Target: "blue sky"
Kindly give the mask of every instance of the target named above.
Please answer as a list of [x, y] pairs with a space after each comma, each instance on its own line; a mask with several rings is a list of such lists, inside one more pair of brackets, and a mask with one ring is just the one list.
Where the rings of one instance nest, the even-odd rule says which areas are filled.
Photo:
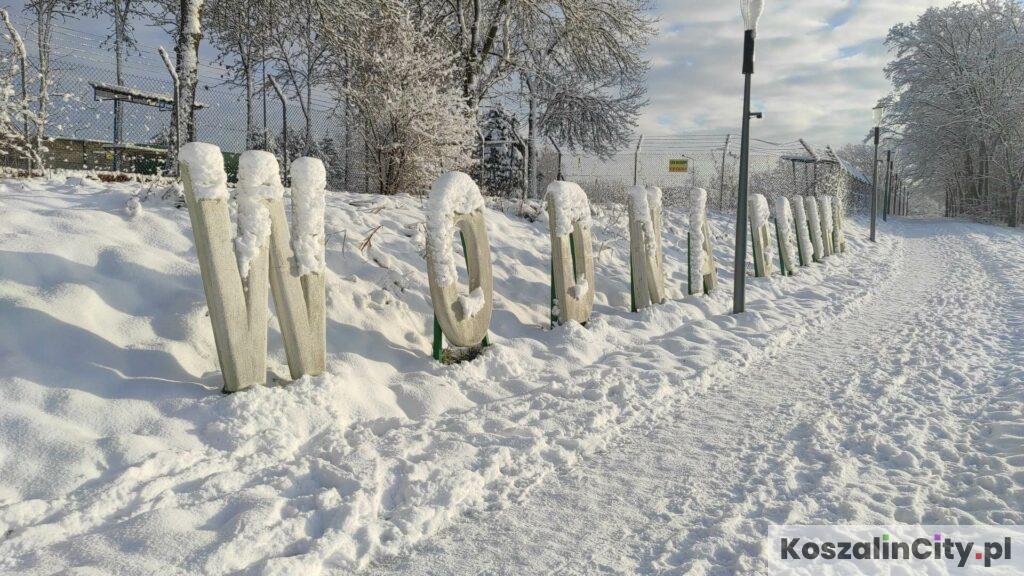
[[[764, 120], [754, 122], [755, 136], [771, 140], [788, 140], [802, 136], [818, 143], [839, 145], [861, 139], [871, 123], [871, 108], [889, 89], [881, 69], [888, 59], [883, 42], [890, 25], [911, 20], [930, 6], [945, 5], [950, 1], [896, 0], [767, 0], [758, 35], [757, 73], [754, 78], [754, 105], [766, 114]], [[742, 79], [740, 72], [742, 28], [738, 0], [656, 0], [655, 13], [660, 19], [659, 33], [647, 52], [653, 66], [649, 78], [649, 105], [640, 120], [640, 131], [652, 135], [737, 131], [741, 115]], [[169, 44], [169, 38], [156, 28], [139, 29], [139, 40], [145, 45]], [[106, 34], [105, 23], [82, 18], [64, 25], [84, 32]], [[21, 0], [0, 0], [0, 6], [7, 6], [18, 21], [25, 23]]]

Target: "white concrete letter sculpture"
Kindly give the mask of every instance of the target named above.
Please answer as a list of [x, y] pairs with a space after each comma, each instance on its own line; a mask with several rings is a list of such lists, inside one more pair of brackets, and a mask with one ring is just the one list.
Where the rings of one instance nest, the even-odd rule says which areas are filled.
[[846, 253], [846, 245], [844, 228], [845, 212], [844, 205], [842, 199], [838, 196], [833, 198], [832, 208], [833, 212], [833, 242], [836, 253]]
[[813, 251], [813, 260], [816, 262], [821, 262], [825, 256], [823, 242], [821, 235], [821, 226], [818, 209], [818, 205], [815, 198], [811, 196], [804, 197], [807, 219], [807, 225], [810, 235]]
[[818, 197], [822, 242], [825, 256], [830, 256], [835, 253], [833, 231], [833, 214], [831, 201], [831, 197], [827, 196]]
[[794, 209], [794, 214], [799, 262], [800, 266], [808, 266], [813, 262], [814, 252], [808, 225], [808, 219], [805, 207], [805, 200], [803, 196], [796, 196], [792, 205]]
[[766, 277], [771, 275], [771, 261], [772, 257], [770, 233], [768, 223], [770, 218], [768, 201], [762, 194], [752, 194], [748, 203], [755, 271], [755, 277]]
[[[466, 173], [452, 172], [443, 175], [435, 181], [428, 199], [426, 255], [429, 284], [435, 317], [434, 358], [440, 361], [442, 352], [442, 335], [455, 347], [474, 347], [486, 344], [492, 312], [493, 290], [492, 263], [484, 212], [484, 200], [476, 183]], [[456, 230], [460, 233], [465, 253], [469, 284], [467, 293], [459, 293], [458, 276], [453, 246]]]
[[[271, 225], [270, 282], [291, 376], [294, 380], [304, 375], [321, 375], [325, 370], [326, 342], [324, 205], [325, 201], [326, 171], [322, 161], [304, 156], [291, 164], [292, 225], [290, 231], [283, 204], [279, 196], [269, 200]], [[255, 165], [263, 166], [255, 174], [267, 178], [263, 186], [281, 186], [276, 157], [267, 152], [252, 151], [242, 154], [239, 169], [239, 186], [246, 182], [261, 186], [252, 169]]]
[[552, 244], [552, 291], [551, 314], [552, 324], [562, 324], [571, 320], [584, 324], [589, 320], [595, 297], [595, 282], [592, 243], [590, 205], [586, 194], [580, 186], [572, 182], [556, 181], [550, 184], [547, 190], [549, 219]]
[[198, 258], [226, 392], [235, 392], [266, 381], [268, 275], [270, 225], [266, 199], [258, 195], [261, 191], [239, 191], [238, 236], [234, 237], [229, 215], [227, 179], [220, 150], [214, 144], [190, 143], [182, 147], [180, 153], [182, 179], [195, 239]]
[[688, 291], [689, 295], [704, 294], [709, 294], [717, 287], [716, 269], [711, 242], [711, 231], [706, 215], [707, 193], [703, 188], [695, 188], [690, 193], [689, 213], [688, 250]]
[[636, 186], [629, 191], [628, 208], [629, 216], [632, 307], [634, 312], [654, 304], [662, 304], [665, 300], [665, 283], [663, 265], [662, 236], [662, 193], [660, 188]]
[[797, 265], [797, 257], [794, 247], [795, 242], [794, 233], [794, 220], [788, 199], [784, 197], [776, 198], [775, 209], [776, 235], [778, 240], [780, 268], [782, 275], [789, 276], [794, 275]]

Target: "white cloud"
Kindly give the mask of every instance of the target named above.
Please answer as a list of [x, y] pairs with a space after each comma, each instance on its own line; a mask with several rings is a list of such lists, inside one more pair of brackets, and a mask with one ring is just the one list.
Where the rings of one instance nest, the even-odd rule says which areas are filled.
[[[950, 4], [951, 0], [932, 1], [920, 0], [767, 0], [758, 33], [757, 62], [753, 92], [754, 106], [765, 113], [765, 119], [754, 123], [755, 137], [785, 140], [803, 137], [818, 143], [841, 144], [860, 140], [871, 125], [871, 107], [890, 90], [882, 70], [889, 58], [883, 43], [889, 28], [896, 23], [910, 21], [929, 7]], [[740, 72], [743, 30], [738, 0], [659, 0], [654, 13], [661, 18], [660, 33], [647, 52], [653, 66], [648, 78], [650, 104], [640, 120], [640, 130], [647, 134], [674, 134], [697, 131], [738, 132], [741, 116], [743, 78]]]

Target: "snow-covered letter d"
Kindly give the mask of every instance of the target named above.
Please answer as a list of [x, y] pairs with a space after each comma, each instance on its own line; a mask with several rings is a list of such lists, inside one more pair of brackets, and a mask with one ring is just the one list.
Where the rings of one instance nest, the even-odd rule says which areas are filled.
[[[217, 146], [203, 143], [187, 143], [180, 151], [180, 169], [193, 230], [198, 258], [226, 392], [235, 392], [266, 381], [266, 373], [268, 277], [270, 224], [265, 200], [257, 191], [251, 196], [239, 190], [239, 233], [236, 240], [229, 214], [227, 180], [222, 155]], [[233, 241], [238, 241], [237, 257]]]

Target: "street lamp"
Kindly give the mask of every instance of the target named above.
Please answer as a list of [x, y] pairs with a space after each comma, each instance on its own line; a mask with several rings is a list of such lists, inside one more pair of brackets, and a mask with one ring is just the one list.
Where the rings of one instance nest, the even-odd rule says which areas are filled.
[[745, 290], [747, 229], [746, 227], [747, 213], [748, 180], [749, 176], [748, 167], [750, 140], [751, 98], [751, 83], [754, 66], [755, 42], [757, 25], [764, 8], [764, 0], [741, 0], [741, 10], [745, 27], [743, 67], [742, 72], [745, 77], [738, 190], [734, 271], [734, 314], [744, 313], [745, 307]]
[[873, 181], [871, 201], [871, 213], [870, 240], [876, 243], [877, 219], [877, 208], [878, 200], [877, 195], [878, 163], [880, 132], [880, 128], [884, 115], [885, 108], [881, 103], [873, 109], [874, 117], [874, 152], [873, 175]]

